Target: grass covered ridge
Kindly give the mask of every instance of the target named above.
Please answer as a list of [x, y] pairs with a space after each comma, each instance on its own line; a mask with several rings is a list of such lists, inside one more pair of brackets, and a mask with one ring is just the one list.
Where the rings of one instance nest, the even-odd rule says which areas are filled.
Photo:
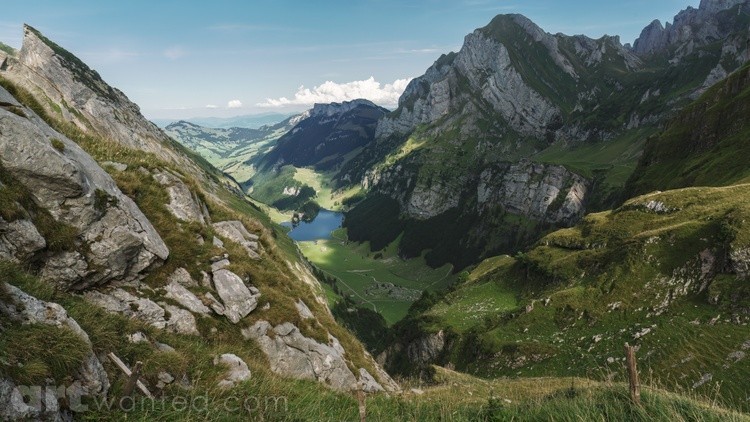
[[684, 393], [711, 397], [721, 404], [746, 411], [750, 408], [746, 396], [750, 374], [750, 362], [744, 357], [750, 344], [747, 310], [750, 305], [750, 287], [733, 269], [732, 253], [750, 246], [750, 184], [718, 188], [689, 188], [634, 198], [616, 210], [589, 215], [578, 226], [549, 234], [527, 253], [511, 257], [497, 257], [476, 267], [465, 283], [443, 298], [426, 298], [414, 306], [425, 309], [404, 320], [399, 332], [406, 340], [443, 330], [449, 342], [438, 363], [455, 365], [457, 369], [485, 377], [577, 376], [591, 379], [624, 381], [622, 345], [626, 342], [639, 346], [639, 366], [649, 384]]

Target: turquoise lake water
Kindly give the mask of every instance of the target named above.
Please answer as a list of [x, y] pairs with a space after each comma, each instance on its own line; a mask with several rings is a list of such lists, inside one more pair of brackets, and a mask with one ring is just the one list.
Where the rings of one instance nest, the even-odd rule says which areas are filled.
[[282, 223], [282, 226], [288, 227], [293, 229], [287, 234], [295, 241], [307, 241], [322, 240], [331, 238], [331, 232], [341, 227], [344, 217], [342, 213], [325, 210], [320, 210], [318, 216], [311, 222], [306, 222], [302, 221], [294, 228], [290, 222]]

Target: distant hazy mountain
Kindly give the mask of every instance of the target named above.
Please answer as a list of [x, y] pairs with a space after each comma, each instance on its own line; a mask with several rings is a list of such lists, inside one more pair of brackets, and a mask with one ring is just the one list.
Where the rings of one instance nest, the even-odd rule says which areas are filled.
[[227, 128], [212, 128], [185, 121], [180, 121], [170, 124], [164, 129], [166, 133], [186, 147], [198, 153], [219, 169], [235, 178], [240, 183], [247, 181], [255, 171], [249, 161], [260, 154], [267, 152], [275, 145], [275, 141], [285, 134], [299, 121], [299, 117], [289, 117], [279, 123], [263, 126], [257, 129], [237, 127]]
[[222, 129], [237, 128], [258, 129], [264, 126], [274, 125], [294, 115], [294, 113], [264, 113], [258, 114], [229, 117], [228, 118], [212, 117], [199, 117], [184, 119], [154, 119], [152, 120], [158, 127], [165, 128], [171, 124], [180, 121], [184, 121], [208, 128], [218, 128]]

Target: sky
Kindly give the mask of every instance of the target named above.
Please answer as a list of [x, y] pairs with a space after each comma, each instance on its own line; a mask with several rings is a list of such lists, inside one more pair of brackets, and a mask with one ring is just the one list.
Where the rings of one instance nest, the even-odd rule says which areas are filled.
[[86, 62], [110, 84], [124, 91], [141, 109], [145, 116], [156, 119], [202, 117], [221, 117], [265, 113], [289, 113], [309, 108], [314, 102], [332, 102], [364, 97], [386, 107], [393, 107], [410, 79], [421, 75], [441, 54], [459, 50], [465, 35], [487, 24], [498, 13], [522, 13], [549, 33], [582, 34], [597, 38], [605, 34], [621, 36], [622, 43], [632, 42], [652, 20], [671, 21], [675, 14], [688, 6], [697, 7], [700, 0], [635, 0], [614, 2], [597, 0], [216, 0], [209, 1], [171, 0], [3, 0], [0, 17], [0, 41], [20, 49], [23, 23], [30, 24]]

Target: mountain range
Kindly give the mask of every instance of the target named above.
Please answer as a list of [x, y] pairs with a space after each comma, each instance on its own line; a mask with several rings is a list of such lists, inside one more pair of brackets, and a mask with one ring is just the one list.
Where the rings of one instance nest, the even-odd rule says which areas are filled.
[[[133, 417], [143, 419], [181, 419], [184, 412], [144, 407], [129, 415], [78, 406], [129, 394], [119, 366], [138, 367], [143, 388], [161, 398], [206, 394], [212, 403], [197, 418], [233, 420], [239, 416], [216, 403], [251, 393], [285, 400], [286, 408], [255, 409], [260, 420], [350, 420], [364, 414], [384, 420], [651, 420], [747, 420], [750, 340], [750, 208], [750, 120], [750, 0], [702, 0], [698, 8], [688, 7], [666, 25], [654, 20], [631, 46], [610, 35], [596, 39], [547, 33], [522, 15], [500, 15], [467, 36], [461, 49], [438, 58], [425, 74], [411, 81], [392, 113], [366, 100], [316, 105], [309, 111], [260, 128], [212, 128], [181, 120], [161, 129], [141, 116], [140, 108], [74, 55], [27, 25], [21, 50], [0, 47], [0, 337], [0, 416], [5, 420]], [[314, 203], [345, 213], [344, 227], [323, 243], [301, 247], [266, 213], [270, 206], [291, 213]], [[639, 370], [649, 385], [641, 406], [630, 405], [624, 373], [623, 343], [636, 346]], [[390, 326], [381, 315], [393, 304], [367, 293], [380, 290], [413, 304]], [[64, 386], [59, 397], [35, 406], [24, 386]], [[378, 281], [385, 273], [406, 279], [404, 286]], [[448, 269], [435, 282], [428, 266]], [[369, 286], [360, 293], [350, 280]], [[342, 266], [336, 273], [322, 264]]]

